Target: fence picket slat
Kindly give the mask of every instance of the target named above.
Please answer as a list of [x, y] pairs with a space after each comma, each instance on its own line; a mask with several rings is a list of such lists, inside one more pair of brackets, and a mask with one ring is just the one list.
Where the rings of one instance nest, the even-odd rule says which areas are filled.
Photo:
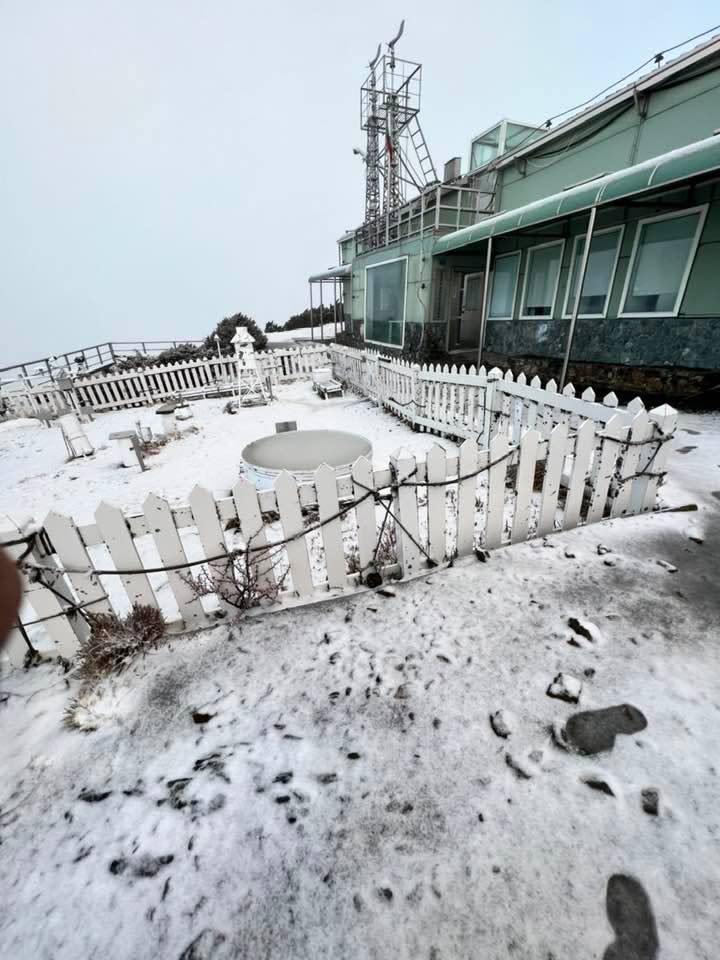
[[568, 427], [567, 422], [561, 422], [554, 427], [550, 433], [548, 451], [545, 463], [545, 473], [543, 483], [540, 516], [538, 524], [538, 535], [543, 536], [552, 532], [555, 528], [555, 517], [566, 450]]
[[241, 533], [247, 547], [254, 551], [254, 555], [251, 559], [256, 567], [258, 584], [271, 589], [276, 586], [277, 579], [274, 572], [274, 557], [279, 550], [273, 551], [271, 555], [264, 550], [268, 545], [268, 539], [259, 504], [257, 491], [254, 485], [242, 478], [236, 484], [232, 491]]
[[321, 529], [327, 572], [328, 584], [329, 588], [344, 588], [347, 584], [347, 579], [342, 530], [342, 523], [340, 518], [329, 520], [339, 512], [337, 485], [337, 478], [334, 469], [326, 464], [322, 464], [315, 473], [315, 485], [318, 501], [319, 520], [324, 524]]
[[659, 476], [648, 477], [643, 501], [640, 508], [643, 511], [651, 510], [654, 506], [660, 479], [659, 475], [665, 470], [667, 461], [671, 450], [671, 436], [677, 427], [677, 412], [670, 406], [665, 404], [653, 409], [649, 413], [650, 420], [655, 425], [656, 433], [660, 432], [660, 437], [654, 437], [654, 442], [660, 445], [652, 460], [648, 465], [648, 469]]
[[458, 486], [457, 513], [457, 543], [456, 548], [459, 556], [470, 555], [474, 549], [474, 529], [476, 506], [476, 492], [478, 477], [473, 475], [478, 468], [478, 447], [474, 439], [466, 439], [460, 447], [458, 461], [458, 476], [467, 478], [459, 481]]
[[[114, 565], [118, 569], [136, 569], [141, 572], [143, 565], [138, 554], [126, 520], [121, 510], [102, 501], [95, 512], [95, 519], [104, 542], [107, 547]], [[131, 604], [142, 604], [158, 608], [157, 599], [148, 579], [144, 572], [129, 574], [123, 574], [119, 578], [127, 594]]]
[[[416, 486], [400, 486], [393, 492], [393, 510], [400, 523], [396, 523], [398, 560], [400, 564], [403, 578], [407, 578], [419, 572], [422, 554], [417, 544], [420, 540], [418, 517], [417, 490]], [[398, 484], [415, 476], [416, 465], [415, 458], [407, 450], [401, 449], [390, 457], [391, 466], [394, 470]]]
[[534, 486], [534, 481], [540, 435], [537, 430], [527, 430], [520, 441], [520, 451], [515, 484], [517, 492], [512, 526], [511, 543], [526, 541], [529, 526], [530, 510]]
[[592, 455], [595, 443], [595, 424], [589, 420], [585, 420], [578, 429], [575, 440], [575, 448], [572, 471], [567, 494], [562, 525], [565, 530], [573, 529], [579, 522], [580, 512]]
[[[70, 570], [79, 568], [89, 570], [93, 570], [93, 563], [83, 543], [74, 521], [68, 517], [51, 511], [45, 519], [44, 525], [63, 568]], [[87, 609], [88, 613], [109, 613], [112, 609], [98, 578], [88, 573], [68, 572], [67, 576], [77, 597], [79, 603], [88, 604]]]
[[[641, 458], [646, 447], [645, 441], [649, 441], [654, 433], [654, 427], [648, 416], [647, 412], [643, 409], [633, 418], [627, 440], [630, 445], [621, 446], [622, 465], [617, 493], [612, 504], [611, 517], [617, 517], [636, 512], [640, 507], [645, 494], [647, 479], [634, 476], [642, 469]], [[651, 452], [657, 448], [657, 444], [647, 444], [648, 449], [652, 448]], [[633, 500], [633, 492], [640, 490], [640, 499], [636, 496]]]
[[[295, 478], [288, 472], [282, 471], [275, 483], [275, 491], [284, 537], [293, 537], [303, 532], [304, 526]], [[288, 543], [286, 548], [294, 590], [301, 597], [313, 594], [313, 584], [306, 539], [303, 535]]]
[[510, 444], [506, 435], [499, 433], [490, 441], [490, 456], [489, 460], [486, 528], [485, 545], [487, 549], [493, 549], [501, 546], [504, 528], [505, 486]]
[[599, 449], [595, 452], [595, 463], [593, 471], [592, 488], [590, 503], [587, 514], [586, 523], [593, 523], [603, 518], [608, 502], [608, 493], [611, 481], [614, 476], [620, 447], [620, 442], [627, 431], [621, 416], [616, 415], [605, 424]]
[[[198, 530], [198, 535], [206, 558], [227, 555], [224, 532], [218, 516], [217, 505], [213, 494], [206, 488], [196, 484], [189, 496], [189, 505]], [[214, 584], [218, 584], [226, 574], [228, 566], [228, 560], [220, 560], [208, 563], [208, 574]], [[218, 595], [219, 600], [222, 607], [228, 607], [224, 600]]]
[[[427, 486], [428, 543], [428, 553], [433, 561], [440, 563], [445, 560], [446, 552], [446, 523], [447, 519], [446, 486]], [[445, 449], [438, 444], [434, 444], [427, 456], [427, 479], [429, 483], [444, 483], [447, 475], [447, 461]]]
[[[187, 562], [187, 558], [168, 502], [154, 493], [149, 493], [143, 505], [143, 512], [159, 553], [163, 566], [170, 566]], [[204, 616], [202, 605], [191, 585], [185, 580], [190, 574], [190, 567], [180, 570], [168, 570], [166, 574], [173, 594], [177, 602], [180, 614], [187, 626], [192, 626], [199, 622]]]
[[[376, 544], [377, 534], [376, 508], [374, 498], [367, 495], [365, 500], [355, 506], [360, 570], [363, 574], [373, 559]], [[374, 483], [372, 465], [366, 457], [360, 457], [352, 466], [353, 496], [356, 501], [367, 494], [367, 489], [373, 489]]]

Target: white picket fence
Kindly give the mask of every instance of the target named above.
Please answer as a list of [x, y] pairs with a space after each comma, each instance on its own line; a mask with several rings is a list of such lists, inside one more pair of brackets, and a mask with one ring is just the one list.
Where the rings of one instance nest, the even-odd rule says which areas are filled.
[[[74, 379], [72, 387], [38, 387], [5, 394], [11, 411], [15, 416], [52, 416], [65, 413], [78, 407], [98, 411], [138, 406], [155, 403], [171, 396], [202, 396], [230, 390], [237, 377], [237, 363], [233, 357], [213, 357], [151, 367], [141, 367], [118, 373], [103, 374]], [[312, 369], [329, 364], [330, 356], [326, 346], [308, 346], [261, 352], [255, 355], [260, 376], [274, 384], [311, 376]]]
[[[281, 474], [273, 489], [260, 491], [243, 479], [223, 497], [196, 485], [184, 506], [177, 507], [150, 493], [140, 514], [129, 514], [108, 504], [99, 504], [92, 524], [78, 525], [70, 518], [54, 512], [44, 519], [43, 537], [34, 544], [30, 559], [41, 565], [41, 582], [26, 580], [24, 621], [43, 621], [28, 628], [31, 638], [37, 630], [64, 656], [71, 655], [87, 626], [79, 613], [63, 614], [68, 604], [80, 604], [90, 611], [126, 613], [134, 602], [159, 607], [167, 619], [186, 629], [202, 625], [222, 602], [216, 594], [199, 599], [186, 578], [204, 568], [210, 578], [219, 577], [227, 555], [250, 548], [257, 580], [278, 590], [270, 609], [324, 597], [348, 595], [379, 567], [382, 576], [411, 577], [454, 558], [613, 517], [653, 510], [676, 422], [676, 412], [666, 405], [648, 413], [640, 404], [623, 412], [595, 402], [480, 373], [421, 371], [414, 381], [424, 408], [419, 425], [460, 436], [471, 433], [453, 454], [436, 444], [423, 459], [400, 451], [385, 469], [376, 469], [364, 458], [355, 463], [350, 476], [339, 477], [326, 465], [316, 471], [313, 482], [298, 485], [289, 473]], [[404, 381], [414, 382], [409, 367], [371, 372], [371, 385], [409, 419], [403, 398], [410, 394]], [[477, 444], [474, 432], [484, 432], [489, 416], [496, 421], [489, 444]], [[25, 654], [24, 640], [16, 633], [9, 652], [15, 663]], [[346, 371], [357, 369], [355, 356], [346, 354], [345, 377], [361, 390], [360, 376], [354, 382]], [[152, 571], [203, 560], [190, 570]], [[17, 529], [0, 530], [2, 542], [16, 538]], [[385, 530], [381, 558], [374, 557], [381, 530]], [[382, 526], [388, 504], [394, 515]], [[120, 570], [122, 576], [94, 572]]]
[[380, 354], [332, 344], [330, 352], [335, 377], [394, 413], [418, 429], [459, 439], [472, 438], [486, 446], [497, 431], [505, 433], [513, 442], [518, 442], [525, 429], [537, 429], [545, 439], [553, 427], [563, 421], [575, 427], [580, 419], [588, 419], [598, 423], [607, 423], [613, 416], [619, 416], [624, 424], [629, 425], [636, 413], [645, 408], [638, 397], [625, 408], [619, 408], [617, 396], [611, 391], [598, 403], [592, 388], [587, 388], [579, 398], [573, 385], [569, 383], [560, 394], [553, 379], [543, 387], [537, 376], [528, 383], [524, 373], [515, 377], [511, 371], [461, 366], [419, 365]]

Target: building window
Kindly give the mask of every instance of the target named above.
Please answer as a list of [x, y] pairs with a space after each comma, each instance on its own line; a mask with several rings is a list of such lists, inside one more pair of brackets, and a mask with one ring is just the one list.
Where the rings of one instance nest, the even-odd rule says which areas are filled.
[[[615, 273], [623, 230], [622, 226], [594, 232], [580, 302], [579, 317], [605, 317]], [[575, 237], [571, 267], [571, 271], [567, 289], [564, 312], [565, 317], [571, 317], [574, 310], [582, 258], [585, 249], [586, 235]]]
[[514, 312], [514, 308], [520, 260], [521, 253], [517, 252], [495, 258], [493, 268], [489, 312], [489, 319], [512, 319]]
[[683, 296], [707, 211], [707, 205], [669, 215], [664, 215], [639, 221], [624, 291], [621, 314], [630, 316], [677, 315]]
[[472, 141], [471, 148], [470, 169], [474, 170], [485, 165], [493, 160], [498, 156], [500, 147], [500, 139], [501, 127], [499, 126], [489, 131]]
[[564, 241], [555, 241], [529, 248], [521, 310], [522, 319], [547, 318], [552, 317], [555, 303], [564, 246]]
[[365, 340], [389, 346], [403, 347], [407, 272], [407, 256], [366, 267], [365, 275], [366, 282], [365, 297]]

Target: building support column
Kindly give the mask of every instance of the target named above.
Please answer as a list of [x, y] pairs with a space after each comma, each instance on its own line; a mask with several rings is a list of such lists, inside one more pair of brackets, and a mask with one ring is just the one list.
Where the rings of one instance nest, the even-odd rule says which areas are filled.
[[319, 282], [320, 314], [320, 340], [322, 341], [324, 338], [324, 316], [323, 293], [323, 282], [321, 279]]
[[[590, 214], [578, 279], [574, 305], [570, 322], [559, 385], [561, 391], [565, 386], [577, 321], [579, 313], [582, 292], [586, 274], [596, 217], [597, 207], [593, 206], [590, 210]], [[572, 283], [572, 274], [574, 265], [571, 261], [569, 269], [569, 278], [568, 283]]]
[[337, 340], [338, 330], [337, 302], [337, 280], [333, 277], [333, 307], [334, 329], [334, 336]]
[[493, 245], [493, 237], [489, 236], [487, 243], [483, 296], [482, 314], [477, 363], [478, 369], [481, 365], [487, 321], [489, 313], [489, 299], [490, 283], [489, 285]]
[[314, 325], [313, 304], [312, 285], [312, 281], [309, 281], [310, 314], [311, 340], [314, 340]]

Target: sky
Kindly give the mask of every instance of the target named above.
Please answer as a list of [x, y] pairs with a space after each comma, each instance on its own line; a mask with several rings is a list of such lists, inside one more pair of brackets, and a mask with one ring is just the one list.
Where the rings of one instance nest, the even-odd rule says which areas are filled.
[[601, 5], [517, 0], [512, 4], [469, 3], [451, 9], [440, 3], [366, 0], [363, 5], [279, 0], [271, 4], [176, 0], [0, 0], [0, 366], [109, 340], [203, 338], [222, 317], [242, 311], [261, 324], [282, 322], [308, 305], [307, 276], [337, 263], [337, 237], [363, 220], [363, 164], [351, 151], [365, 141], [359, 126], [359, 89], [378, 43], [389, 40], [407, 17], [397, 55], [423, 63], [422, 126], [437, 168], [456, 154], [467, 164], [470, 138], [502, 117], [538, 123], [594, 94], [659, 50], [712, 27], [720, 18], [711, 0], [671, 4], [607, 0]]

